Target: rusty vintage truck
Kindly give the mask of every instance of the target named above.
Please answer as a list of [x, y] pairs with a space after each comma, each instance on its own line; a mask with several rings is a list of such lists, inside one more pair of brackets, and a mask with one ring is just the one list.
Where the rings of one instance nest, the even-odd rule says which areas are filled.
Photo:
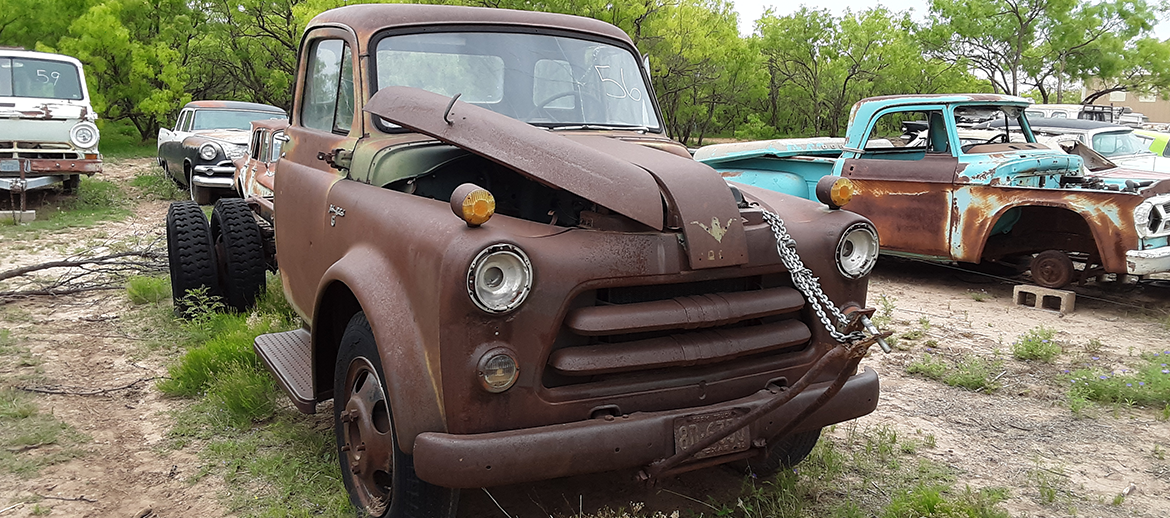
[[[643, 63], [628, 36], [610, 24], [575, 16], [451, 6], [359, 5], [328, 11], [311, 20], [301, 42], [294, 105], [277, 164], [272, 198], [220, 199], [209, 227], [192, 201], [173, 204], [167, 223], [176, 293], [203, 285], [244, 309], [263, 281], [264, 266], [278, 265], [284, 293], [306, 325], [303, 329], [256, 338], [256, 350], [299, 409], [310, 413], [331, 398], [342, 478], [358, 511], [373, 516], [450, 516], [457, 505], [458, 490], [629, 468], [647, 478], [734, 461], [762, 473], [798, 462], [811, 451], [823, 427], [870, 413], [878, 403], [877, 373], [858, 367], [859, 359], [877, 338], [866, 317], [867, 276], [878, 253], [873, 225], [854, 213], [753, 187], [733, 188], [667, 136]], [[275, 227], [276, 261], [266, 259], [264, 228]]]
[[[715, 145], [698, 149], [694, 158], [715, 168], [727, 179], [805, 198], [813, 197], [813, 186], [826, 177], [840, 177], [852, 181], [853, 197], [848, 209], [870, 218], [878, 229], [883, 254], [968, 263], [1002, 262], [1030, 269], [1034, 283], [1056, 288], [1103, 273], [1143, 275], [1170, 271], [1170, 181], [1130, 183], [1129, 187], [1118, 187], [1119, 180], [1085, 174], [1080, 156], [1037, 142], [1024, 112], [1031, 101], [1017, 97], [990, 94], [889, 96], [864, 99], [853, 106], [844, 142], [831, 139], [783, 140]], [[1008, 123], [985, 141], [972, 141], [959, 134], [960, 127], [999, 118]], [[1010, 132], [1023, 132], [1024, 142], [1011, 141]]]

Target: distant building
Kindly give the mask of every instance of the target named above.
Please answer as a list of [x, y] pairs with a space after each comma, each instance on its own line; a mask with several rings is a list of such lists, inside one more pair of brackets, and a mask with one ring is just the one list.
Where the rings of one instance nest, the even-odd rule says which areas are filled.
[[[1145, 115], [1148, 119], [1148, 123], [1155, 123], [1170, 124], [1170, 100], [1162, 99], [1155, 95], [1140, 95], [1124, 92], [1113, 92], [1094, 101], [1096, 105], [1110, 106], [1128, 108], [1133, 112]], [[1083, 91], [1083, 95], [1087, 95], [1088, 91]]]

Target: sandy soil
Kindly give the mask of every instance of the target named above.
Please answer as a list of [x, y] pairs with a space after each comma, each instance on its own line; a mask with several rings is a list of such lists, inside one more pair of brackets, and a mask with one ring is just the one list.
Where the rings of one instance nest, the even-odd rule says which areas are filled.
[[[1065, 405], [1059, 372], [1091, 361], [1085, 347], [1094, 337], [1104, 344], [1098, 360], [1119, 369], [1129, 367], [1139, 353], [1170, 349], [1170, 333], [1138, 306], [1170, 310], [1170, 289], [1155, 285], [1078, 288], [1077, 311], [1066, 314], [1014, 305], [1010, 284], [938, 266], [883, 259], [871, 281], [871, 304], [882, 294], [892, 301], [894, 327], [903, 331], [918, 328], [923, 317], [931, 322], [925, 338], [901, 341], [902, 349], [886, 356], [877, 351], [863, 362], [881, 373], [883, 393], [877, 412], [859, 420], [859, 427], [892, 426], [902, 436], [934, 434], [938, 446], [918, 454], [953, 467], [958, 473], [956, 487], [1007, 487], [1012, 494], [1006, 506], [1014, 516], [1077, 516], [1160, 517], [1170, 516], [1170, 462], [1156, 457], [1154, 448], [1170, 449], [1170, 424], [1157, 420], [1157, 409], [1097, 406], [1077, 418]], [[229, 514], [220, 498], [228, 491], [219, 477], [193, 477], [202, 469], [195, 446], [177, 450], [167, 448], [166, 433], [173, 425], [169, 412], [185, 403], [160, 396], [148, 379], [165, 374], [166, 356], [144, 353], [131, 328], [119, 317], [133, 310], [121, 291], [82, 296], [27, 299], [0, 306], [0, 328], [9, 328], [41, 363], [0, 372], [0, 379], [76, 392], [117, 388], [97, 396], [37, 394], [39, 407], [86, 435], [78, 458], [45, 468], [32, 479], [0, 474], [0, 518], [32, 515], [34, 500], [57, 516], [219, 516]], [[463, 493], [460, 518], [502, 517], [501, 507], [512, 517], [565, 516], [644, 501], [647, 510], [688, 510], [712, 515], [712, 509], [693, 500], [735, 501], [743, 480], [726, 469], [711, 469], [682, 475], [648, 488], [632, 481], [632, 473], [612, 473]], [[130, 235], [161, 235], [165, 202], [140, 202], [130, 220], [43, 237], [18, 252], [0, 256], [0, 271], [76, 253], [76, 247], [112, 242]], [[936, 340], [935, 354], [999, 356], [1005, 359], [1000, 390], [990, 395], [965, 391], [905, 374], [905, 366], [923, 354], [927, 340]], [[1066, 350], [1055, 364], [1030, 364], [1010, 359], [1010, 345], [1018, 335], [1038, 325], [1053, 327]], [[152, 164], [146, 160], [110, 165], [107, 176], [123, 181]], [[1042, 503], [1035, 474], [1044, 472], [1059, 491], [1056, 505]], [[1110, 505], [1115, 495], [1131, 486], [1135, 488], [1121, 506]], [[56, 446], [44, 446], [21, 455], [50, 455]]]

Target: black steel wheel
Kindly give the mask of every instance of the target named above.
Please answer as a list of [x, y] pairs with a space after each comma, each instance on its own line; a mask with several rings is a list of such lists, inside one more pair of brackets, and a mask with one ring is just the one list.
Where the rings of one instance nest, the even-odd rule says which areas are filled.
[[1076, 272], [1072, 261], [1066, 253], [1055, 250], [1047, 250], [1036, 255], [1032, 260], [1030, 268], [1033, 281], [1039, 286], [1056, 289], [1064, 287], [1075, 280]]
[[412, 458], [398, 448], [393, 416], [377, 346], [372, 331], [364, 313], [357, 313], [349, 322], [343, 335], [335, 368], [334, 387], [335, 433], [342, 476], [351, 501], [361, 516], [402, 518], [429, 517], [443, 518], [454, 516], [459, 491], [432, 485], [419, 479], [415, 473]]
[[207, 296], [220, 296], [217, 262], [207, 220], [198, 204], [189, 201], [171, 203], [168, 211], [166, 223], [169, 267], [175, 313], [181, 317], [188, 317], [189, 302], [186, 297], [189, 290], [205, 287]]
[[210, 229], [218, 260], [220, 283], [227, 306], [241, 312], [251, 309], [255, 305], [256, 297], [266, 289], [266, 262], [261, 232], [251, 210], [243, 200], [236, 198], [225, 198], [217, 201], [213, 209]]
[[819, 440], [821, 429], [797, 433], [786, 437], [773, 439], [768, 446], [766, 452], [762, 455], [732, 464], [732, 467], [740, 471], [753, 473], [759, 476], [770, 476], [782, 468], [790, 468], [797, 465], [809, 455]]

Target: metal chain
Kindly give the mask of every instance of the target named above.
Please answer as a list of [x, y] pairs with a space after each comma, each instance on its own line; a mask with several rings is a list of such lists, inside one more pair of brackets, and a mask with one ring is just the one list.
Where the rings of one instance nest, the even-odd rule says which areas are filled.
[[838, 322], [846, 322], [846, 317], [822, 290], [818, 278], [813, 275], [812, 271], [805, 267], [797, 252], [797, 243], [788, 232], [782, 219], [777, 215], [767, 210], [762, 210], [763, 218], [771, 227], [777, 241], [776, 247], [783, 263], [790, 273], [794, 284], [806, 299], [832, 337], [840, 343], [847, 343], [866, 338], [865, 334], [859, 331], [846, 334], [838, 330], [826, 313], [825, 307]]

